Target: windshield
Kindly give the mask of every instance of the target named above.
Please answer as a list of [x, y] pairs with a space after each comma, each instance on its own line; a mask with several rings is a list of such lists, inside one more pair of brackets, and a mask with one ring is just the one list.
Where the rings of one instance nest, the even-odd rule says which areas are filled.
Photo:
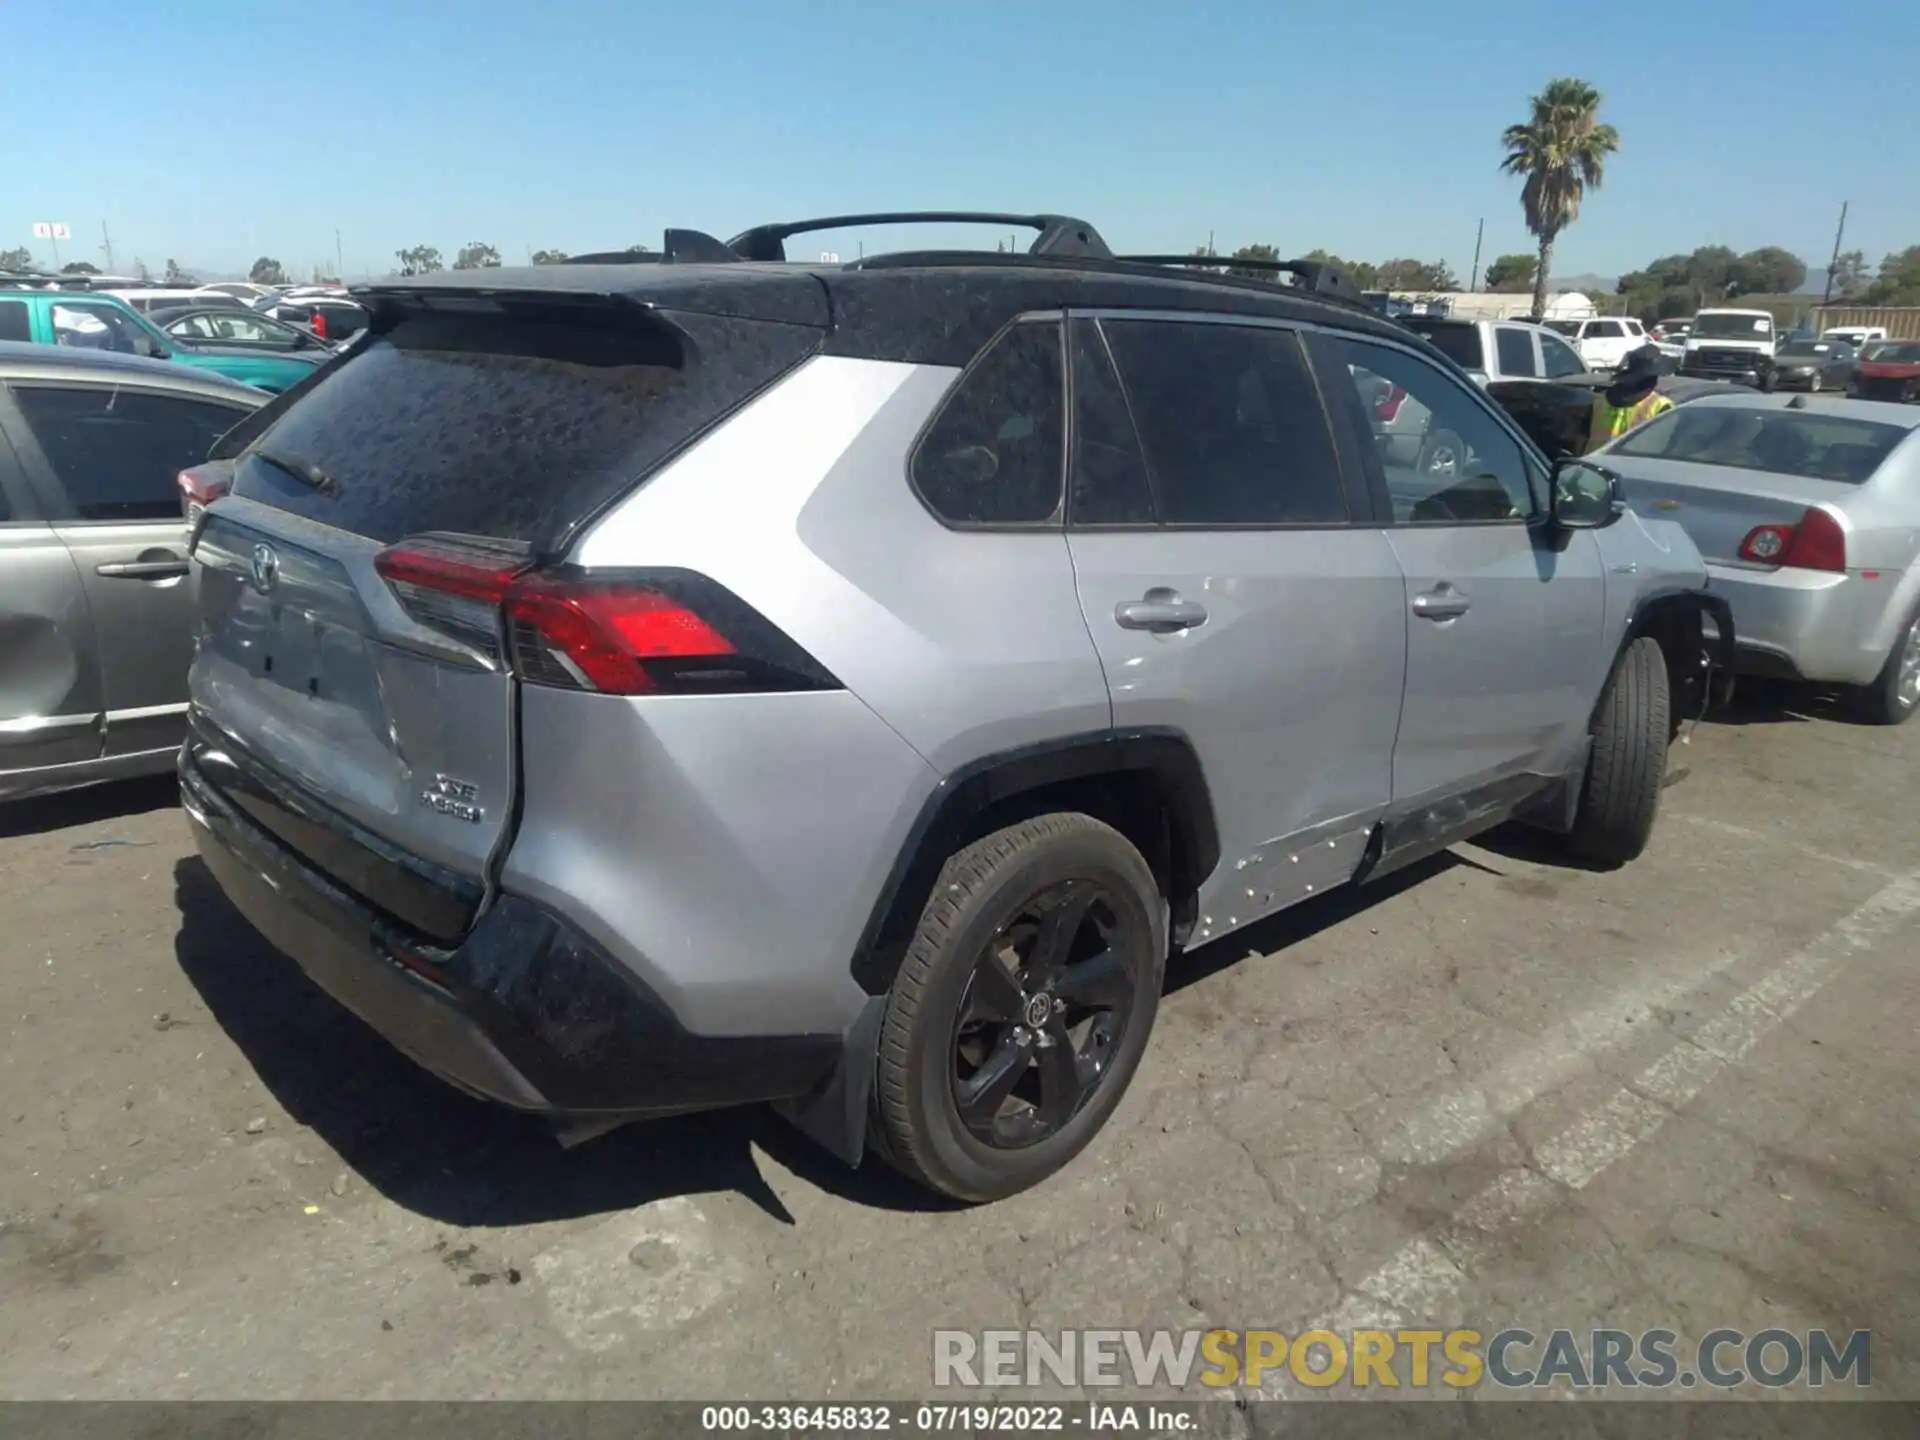
[[1577, 336], [1580, 328], [1580, 322], [1576, 321], [1550, 319], [1542, 322], [1549, 328], [1554, 330], [1564, 336], [1573, 337]]
[[1920, 342], [1881, 342], [1871, 353], [1871, 360], [1880, 363], [1920, 363]]
[[1821, 413], [1695, 405], [1676, 409], [1628, 434], [1611, 452], [1620, 456], [1655, 458], [1854, 484], [1864, 483], [1909, 432], [1905, 427]]
[[1726, 339], [1761, 340], [1772, 338], [1773, 324], [1771, 317], [1739, 313], [1701, 314], [1695, 320], [1690, 335], [1691, 339]]
[[1482, 371], [1485, 367], [1478, 326], [1470, 323], [1438, 321], [1409, 318], [1404, 323], [1465, 369]]

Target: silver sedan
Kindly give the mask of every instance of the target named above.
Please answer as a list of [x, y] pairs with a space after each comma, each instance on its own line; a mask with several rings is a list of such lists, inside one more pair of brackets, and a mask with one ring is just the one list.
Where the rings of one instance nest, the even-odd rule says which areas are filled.
[[1624, 435], [1594, 457], [1621, 475], [1628, 505], [1644, 517], [1679, 521], [1706, 559], [1712, 588], [1726, 596], [1731, 607], [1742, 669], [1752, 673], [1857, 687], [1865, 714], [1881, 723], [1900, 724], [1920, 706], [1920, 437], [1920, 409], [1902, 405], [1748, 393], [1703, 397]]

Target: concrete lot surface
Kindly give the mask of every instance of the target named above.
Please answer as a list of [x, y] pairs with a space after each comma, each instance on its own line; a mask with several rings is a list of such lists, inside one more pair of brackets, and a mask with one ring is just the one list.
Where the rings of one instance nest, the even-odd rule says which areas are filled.
[[1145, 1066], [1115, 1120], [1074, 1167], [1041, 1190], [977, 1211], [939, 1207], [877, 1165], [849, 1173], [761, 1111], [636, 1127], [563, 1153], [534, 1125], [462, 1098], [422, 1075], [319, 993], [233, 914], [194, 857], [168, 786], [143, 784], [0, 811], [0, 1397], [928, 1398], [935, 1328], [1456, 1325], [1547, 1330], [1871, 1329], [1873, 1396], [1920, 1398], [1920, 813], [1913, 802], [1920, 729], [1872, 730], [1800, 692], [1767, 690], [1674, 753], [1691, 775], [1667, 794], [1653, 852], [1612, 875], [1570, 868], [1533, 838], [1501, 832], [1359, 895], [1335, 895], [1178, 963]]

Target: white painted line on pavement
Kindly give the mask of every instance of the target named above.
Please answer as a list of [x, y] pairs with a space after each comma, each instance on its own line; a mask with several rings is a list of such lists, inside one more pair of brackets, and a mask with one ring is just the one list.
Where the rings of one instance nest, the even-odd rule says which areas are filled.
[[[1693, 826], [1766, 846], [1789, 849], [1807, 858], [1837, 867], [1874, 875], [1884, 879], [1893, 879], [1899, 874], [1897, 870], [1867, 860], [1835, 854], [1800, 844], [1778, 830], [1758, 830], [1698, 815], [1675, 813], [1672, 818]], [[1662, 819], [1667, 818], [1667, 812], [1662, 812]]]
[[1417, 1236], [1356, 1285], [1359, 1296], [1380, 1300], [1417, 1320], [1442, 1320], [1468, 1274], [1482, 1263], [1500, 1233], [1537, 1212], [1566, 1190], [1581, 1190], [1660, 1129], [1678, 1108], [1690, 1102], [1730, 1065], [1739, 1062], [1837, 974], [1846, 960], [1877, 943], [1920, 909], [1920, 871], [1893, 880], [1823, 934], [1742, 991], [1721, 1012], [1640, 1071], [1622, 1087], [1534, 1150], [1535, 1168], [1510, 1168], [1460, 1206], [1431, 1239]]

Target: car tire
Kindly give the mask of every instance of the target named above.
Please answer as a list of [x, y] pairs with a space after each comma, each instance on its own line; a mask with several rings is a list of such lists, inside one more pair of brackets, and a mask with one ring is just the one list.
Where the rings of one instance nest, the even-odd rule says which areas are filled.
[[[1428, 435], [1416, 457], [1415, 470], [1421, 474], [1447, 474], [1459, 479], [1465, 462], [1465, 446], [1455, 432], [1441, 430]], [[1440, 470], [1435, 468], [1437, 464], [1450, 464], [1450, 469]]]
[[1757, 387], [1761, 393], [1772, 393], [1777, 387], [1777, 375], [1775, 371], [1768, 369], [1759, 373]]
[[1899, 725], [1909, 720], [1920, 707], [1920, 610], [1908, 616], [1878, 677], [1858, 694], [1863, 718], [1880, 725]]
[[[1120, 1101], [1137, 1067], [1156, 1017], [1169, 941], [1169, 910], [1146, 860], [1119, 831], [1085, 814], [1055, 812], [983, 836], [946, 860], [889, 995], [879, 1040], [872, 1118], [877, 1148], [899, 1170], [930, 1189], [966, 1202], [990, 1201], [1030, 1188], [1064, 1167], [1097, 1133]], [[1065, 933], [1063, 946], [1042, 943]]]
[[1823, 380], [1820, 372], [1816, 370], [1810, 373], [1807, 389], [1810, 394], [1820, 393], [1824, 387]]
[[1631, 641], [1617, 662], [1595, 710], [1588, 763], [1569, 842], [1575, 854], [1598, 865], [1613, 869], [1640, 856], [1651, 837], [1664, 780], [1667, 751], [1671, 733], [1669, 676], [1663, 652], [1655, 639], [1644, 636]]

